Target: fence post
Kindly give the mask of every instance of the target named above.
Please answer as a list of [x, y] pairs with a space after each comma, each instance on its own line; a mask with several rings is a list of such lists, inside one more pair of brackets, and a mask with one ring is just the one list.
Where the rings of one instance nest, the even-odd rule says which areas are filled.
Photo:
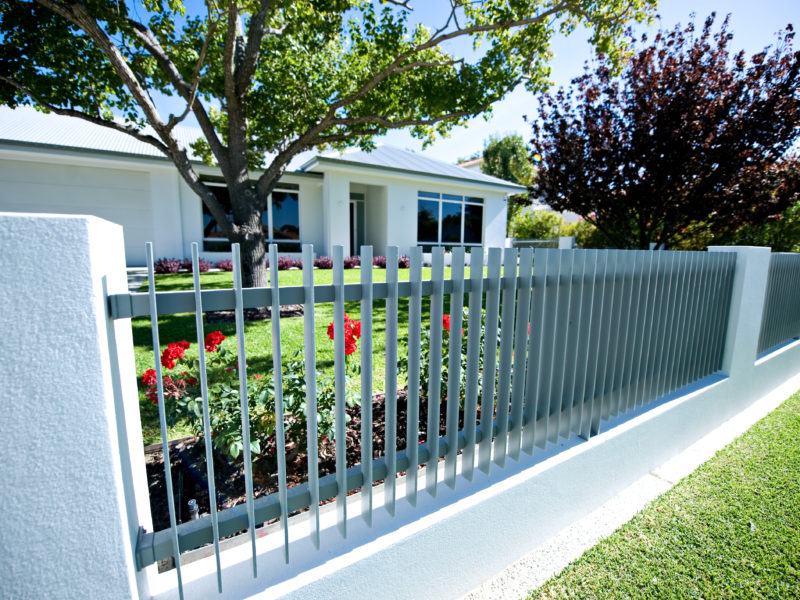
[[763, 247], [737, 247], [713, 246], [708, 248], [708, 252], [736, 252], [736, 264], [722, 365], [722, 371], [737, 383], [733, 387], [741, 399], [751, 397], [750, 388], [757, 352], [760, 329], [765, 300], [771, 248]]
[[4, 574], [2, 589], [10, 597], [37, 597], [63, 593], [76, 597], [129, 598], [148, 593], [144, 573], [136, 573], [133, 551], [139, 524], [149, 525], [149, 510], [133, 360], [130, 320], [110, 321], [105, 294], [127, 290], [122, 227], [93, 217], [19, 214], [0, 214], [0, 253], [6, 262], [0, 273], [0, 295], [4, 308], [0, 320], [7, 351], [0, 354], [0, 378], [5, 397], [0, 468], [0, 505], [3, 509], [1, 570]]
[[575, 246], [575, 236], [560, 236], [558, 239], [558, 249], [573, 249]]

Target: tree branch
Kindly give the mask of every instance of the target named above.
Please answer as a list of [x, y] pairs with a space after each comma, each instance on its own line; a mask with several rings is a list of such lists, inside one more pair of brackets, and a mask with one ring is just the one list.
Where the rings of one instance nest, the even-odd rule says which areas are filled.
[[144, 133], [131, 126], [114, 121], [103, 119], [75, 109], [58, 107], [42, 100], [34, 94], [32, 90], [10, 78], [0, 75], [0, 80], [17, 89], [28, 96], [38, 105], [56, 114], [60, 115], [73, 117], [129, 135], [138, 140], [153, 146], [170, 159], [169, 148], [155, 137]]
[[563, 2], [538, 15], [524, 19], [501, 21], [489, 24], [461, 28], [448, 33], [442, 33], [451, 20], [453, 11], [444, 27], [438, 30], [428, 41], [418, 45], [400, 54], [386, 67], [374, 75], [355, 92], [346, 97], [336, 101], [331, 104], [326, 118], [333, 118], [338, 109], [351, 104], [364, 97], [381, 82], [399, 69], [404, 60], [424, 50], [435, 47], [446, 41], [462, 36], [493, 31], [504, 28], [527, 26], [540, 21], [565, 10], [570, 3]]
[[[176, 90], [188, 104], [193, 97], [192, 92], [193, 86], [184, 80], [177, 68], [149, 29], [136, 21], [128, 21], [140, 43], [154, 58]], [[211, 150], [224, 172], [227, 167], [227, 161], [225, 155], [225, 150], [207, 113], [202, 103], [194, 101], [192, 105], [192, 110], [205, 137]]]
[[246, 45], [244, 50], [242, 63], [238, 68], [236, 74], [236, 81], [239, 93], [244, 95], [249, 87], [250, 82], [255, 72], [260, 54], [260, 48], [263, 38], [266, 33], [278, 34], [281, 30], [266, 29], [266, 24], [267, 16], [272, 6], [271, 0], [261, 0], [259, 10], [257, 14], [251, 17], [249, 25]]

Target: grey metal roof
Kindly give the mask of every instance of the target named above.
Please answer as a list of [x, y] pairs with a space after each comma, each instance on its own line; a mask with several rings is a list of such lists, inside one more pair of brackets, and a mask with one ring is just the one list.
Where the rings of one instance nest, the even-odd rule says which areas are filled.
[[[40, 112], [29, 106], [21, 106], [15, 109], [0, 105], [0, 141], [57, 148], [84, 150], [169, 160], [154, 147], [124, 133], [72, 117]], [[319, 155], [313, 151], [306, 151], [295, 157], [288, 166], [286, 172], [307, 172], [317, 165], [325, 162], [345, 164], [460, 180], [487, 185], [503, 187], [508, 190], [524, 191], [524, 187], [478, 172], [469, 170], [429, 157], [389, 146], [380, 146], [371, 152], [358, 151], [339, 155]], [[174, 130], [180, 144], [188, 150], [190, 160], [200, 161], [191, 151], [190, 144], [202, 136], [200, 129], [179, 125]]]
[[[126, 154], [135, 156], [167, 158], [154, 147], [127, 134], [72, 117], [40, 112], [29, 106], [21, 106], [15, 109], [4, 106], [0, 108], [0, 140], [31, 144]], [[201, 136], [199, 130], [178, 125], [175, 129], [175, 134], [181, 144], [189, 150], [191, 160], [200, 160], [192, 154], [189, 145]]]
[[[170, 160], [153, 146], [124, 133], [72, 117], [40, 112], [29, 106], [22, 106], [12, 109], [6, 106], [0, 106], [0, 141], [12, 142], [58, 148], [84, 150]], [[199, 162], [202, 160], [192, 152], [190, 144], [202, 137], [202, 131], [198, 128], [179, 125], [173, 130], [178, 141], [187, 150], [190, 160]], [[294, 171], [311, 156], [315, 155], [314, 151], [300, 154], [291, 161], [287, 171]], [[147, 127], [146, 132], [153, 134], [151, 129]]]
[[309, 170], [319, 164], [330, 163], [367, 167], [374, 167], [416, 174], [442, 177], [461, 180], [524, 191], [525, 187], [482, 173], [462, 168], [455, 165], [419, 154], [383, 144], [370, 152], [360, 151], [347, 153], [339, 155], [324, 155], [316, 157], [301, 166], [301, 170]]

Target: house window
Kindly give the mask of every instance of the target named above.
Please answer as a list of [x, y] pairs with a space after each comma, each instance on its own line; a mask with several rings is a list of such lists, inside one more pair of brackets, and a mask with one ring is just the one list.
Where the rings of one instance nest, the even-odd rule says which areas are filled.
[[447, 246], [481, 245], [483, 228], [483, 198], [418, 191], [418, 243], [427, 251], [433, 246]]
[[[262, 231], [266, 239], [266, 244], [277, 243], [279, 252], [301, 252], [299, 229], [299, 194], [297, 190], [279, 189], [272, 192], [262, 217]], [[223, 233], [219, 225], [206, 206], [202, 203], [203, 215], [203, 247], [206, 252], [230, 252], [230, 243]], [[225, 209], [229, 220], [233, 220], [230, 198], [227, 188], [222, 184], [211, 182], [205, 182]]]

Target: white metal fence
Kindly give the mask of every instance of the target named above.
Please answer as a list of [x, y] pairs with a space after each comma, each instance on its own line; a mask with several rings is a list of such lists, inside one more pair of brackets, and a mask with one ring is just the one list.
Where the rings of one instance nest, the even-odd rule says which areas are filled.
[[[214, 543], [220, 590], [219, 538], [249, 530], [256, 577], [255, 529], [261, 524], [278, 518], [283, 532], [285, 560], [290, 561], [287, 517], [307, 507], [313, 544], [319, 548], [319, 502], [335, 497], [339, 531], [347, 536], [347, 494], [360, 489], [362, 518], [371, 523], [373, 482], [384, 480], [384, 507], [394, 514], [397, 475], [406, 472], [406, 499], [414, 505], [421, 487], [436, 495], [439, 458], [444, 458], [444, 481], [450, 487], [468, 484], [476, 467], [486, 473], [521, 455], [576, 434], [587, 439], [600, 431], [602, 422], [641, 406], [721, 369], [736, 258], [733, 253], [506, 249], [489, 249], [486, 271], [475, 267], [465, 279], [463, 249], [454, 249], [451, 276], [445, 279], [442, 250], [433, 251], [430, 280], [423, 280], [421, 249], [412, 250], [408, 281], [398, 282], [397, 248], [387, 249], [386, 282], [374, 283], [370, 267], [360, 270], [360, 283], [344, 284], [343, 248], [334, 248], [333, 285], [315, 285], [311, 246], [303, 247], [303, 286], [279, 288], [276, 248], [270, 248], [271, 286], [265, 289], [242, 289], [238, 247], [234, 246], [234, 289], [202, 291], [196, 268], [193, 292], [156, 292], [151, 265], [149, 294], [116, 294], [109, 297], [114, 319], [151, 315], [155, 356], [159, 355], [158, 315], [196, 312], [196, 336], [203, 371], [204, 310], [235, 310], [239, 369], [246, 503], [219, 512], [212, 501], [211, 514], [177, 526], [173, 507], [172, 490], [168, 488], [171, 528], [141, 535], [135, 554], [140, 568], [173, 556], [180, 576], [180, 552]], [[272, 308], [272, 357], [274, 373], [283, 372], [279, 305], [303, 304], [305, 325], [304, 372], [315, 373], [314, 305], [333, 301], [336, 473], [319, 478], [316, 460], [309, 460], [307, 482], [287, 489], [281, 376], [274, 379], [278, 493], [254, 498], [248, 419], [247, 360], [244, 348], [244, 310], [264, 305]], [[398, 410], [396, 394], [385, 394], [385, 447], [381, 457], [372, 458], [373, 301], [385, 302], [385, 390], [407, 387], [406, 448], [396, 451]], [[361, 464], [346, 467], [345, 300], [361, 303]], [[398, 382], [398, 299], [408, 297], [408, 369]], [[317, 457], [316, 380], [307, 377], [308, 457]], [[155, 362], [164, 454], [168, 458], [164, 393], [159, 361]], [[446, 403], [445, 435], [438, 436], [439, 405], [450, 397], [460, 401]], [[449, 356], [442, 358], [443, 318], [449, 313]], [[214, 498], [211, 444], [207, 446], [209, 497]], [[429, 338], [429, 363], [420, 364], [421, 334]], [[424, 443], [420, 443], [420, 403], [428, 413]], [[208, 440], [208, 392], [203, 383], [204, 434]], [[372, 248], [364, 247], [360, 264], [372, 265]], [[475, 249], [472, 264], [482, 264], [483, 249]], [[165, 460], [166, 484], [171, 489], [170, 464]], [[443, 369], [447, 375], [446, 395], [441, 398]], [[424, 299], [431, 322], [422, 321]], [[428, 385], [420, 389], [420, 373], [427, 375]], [[417, 467], [426, 466], [422, 482]]]

